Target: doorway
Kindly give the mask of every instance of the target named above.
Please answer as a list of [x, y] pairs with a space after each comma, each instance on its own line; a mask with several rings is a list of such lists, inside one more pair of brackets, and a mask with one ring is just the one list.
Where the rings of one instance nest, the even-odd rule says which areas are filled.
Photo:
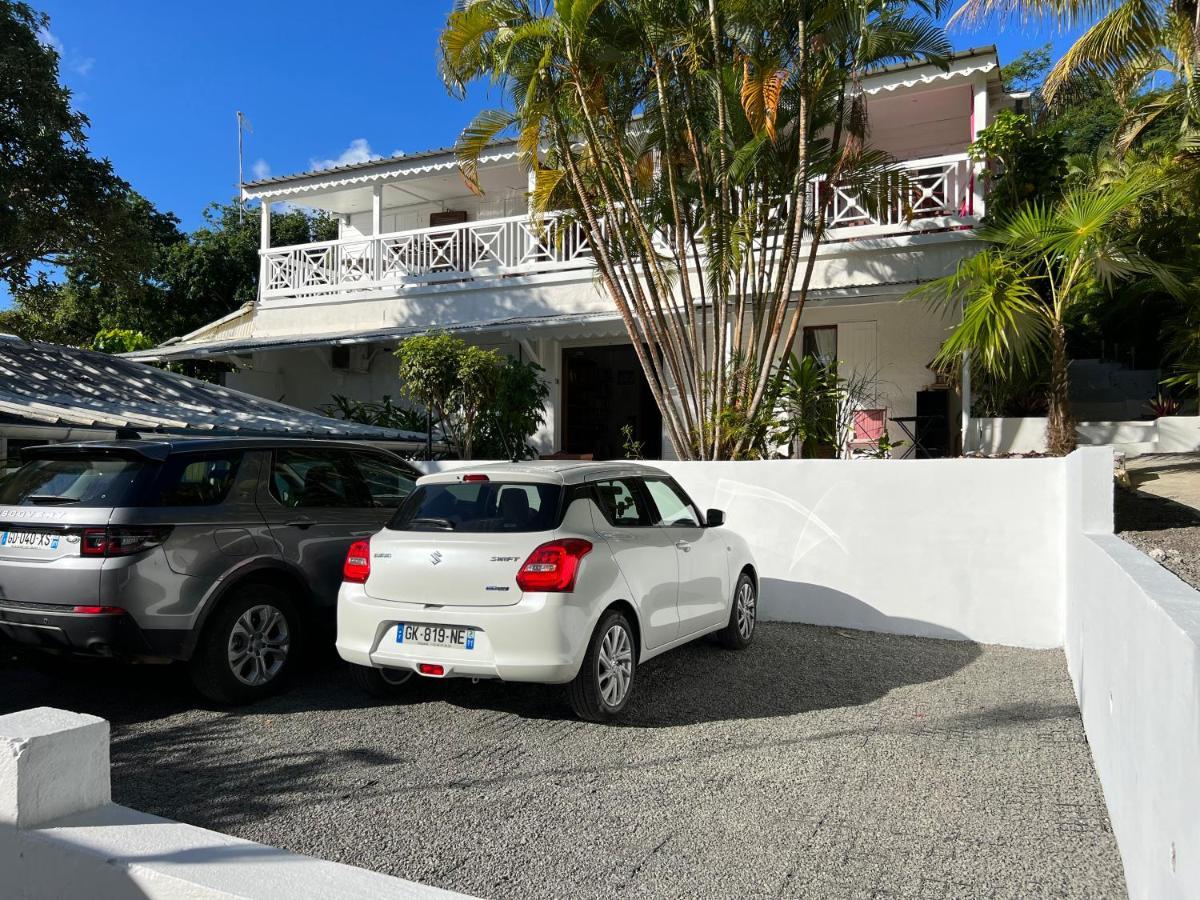
[[662, 419], [632, 344], [623, 344], [563, 349], [563, 432], [562, 450], [568, 453], [593, 453], [595, 460], [625, 458], [623, 426], [631, 426], [635, 440], [642, 442], [642, 455], [648, 459], [662, 458]]

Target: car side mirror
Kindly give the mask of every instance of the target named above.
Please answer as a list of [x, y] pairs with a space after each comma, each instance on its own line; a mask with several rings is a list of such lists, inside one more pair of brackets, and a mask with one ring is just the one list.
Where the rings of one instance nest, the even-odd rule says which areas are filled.
[[725, 513], [719, 509], [707, 509], [705, 518], [707, 527], [717, 527], [722, 526], [725, 522]]

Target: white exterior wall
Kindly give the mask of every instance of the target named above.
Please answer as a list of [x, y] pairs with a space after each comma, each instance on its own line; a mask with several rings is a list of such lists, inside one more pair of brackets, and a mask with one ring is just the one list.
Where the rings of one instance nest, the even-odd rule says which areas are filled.
[[[725, 509], [728, 526], [749, 541], [761, 581], [760, 615], [766, 619], [1039, 648], [1063, 645], [1065, 568], [1063, 534], [1066, 461], [1061, 459], [1009, 460], [944, 460], [789, 460], [750, 462], [655, 462], [675, 477], [701, 507]], [[428, 472], [479, 464], [479, 462], [415, 463]]]
[[51, 708], [36, 708], [0, 717], [0, 896], [25, 900], [84, 898], [95, 900], [225, 900], [239, 896], [267, 900], [377, 898], [381, 900], [446, 900], [464, 896], [345, 865], [314, 859], [138, 812], [110, 803], [109, 724], [105, 720]]
[[[1131, 456], [1147, 453], [1170, 453], [1193, 452], [1200, 450], [1200, 416], [1171, 416], [1148, 421], [1144, 420], [1077, 423], [1076, 433], [1079, 444], [1087, 446], [1107, 446]], [[968, 433], [969, 443], [968, 448], [985, 454], [1047, 452], [1046, 419], [1042, 417], [1015, 417], [1011, 418], [974, 418], [969, 421]]]
[[1200, 893], [1200, 594], [1113, 534], [1112, 496], [1094, 488], [1112, 475], [1108, 451], [1092, 447], [1068, 457], [1066, 653], [1092, 755], [1121, 853], [1131, 898], [1196, 898]]

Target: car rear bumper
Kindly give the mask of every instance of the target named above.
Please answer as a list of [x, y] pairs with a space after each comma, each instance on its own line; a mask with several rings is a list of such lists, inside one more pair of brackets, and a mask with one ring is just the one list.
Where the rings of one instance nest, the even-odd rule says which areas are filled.
[[89, 614], [73, 612], [66, 608], [45, 604], [0, 600], [0, 637], [20, 646], [90, 656], [132, 659], [163, 658], [182, 659], [188, 631], [141, 629], [130, 615], [122, 613]]
[[[339, 592], [336, 645], [340, 656], [350, 663], [367, 666], [416, 670], [423, 663], [442, 666], [444, 677], [496, 678], [516, 682], [563, 683], [575, 678], [584, 655], [591, 630], [590, 611], [567, 594], [525, 594], [517, 604], [492, 607], [435, 607], [382, 600], [367, 596], [358, 585], [344, 584]], [[399, 623], [445, 625], [475, 629], [473, 649], [429, 647], [397, 643], [396, 630]]]

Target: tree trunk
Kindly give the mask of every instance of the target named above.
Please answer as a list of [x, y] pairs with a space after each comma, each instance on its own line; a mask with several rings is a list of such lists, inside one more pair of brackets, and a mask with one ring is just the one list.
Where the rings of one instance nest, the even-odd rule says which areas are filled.
[[1075, 424], [1069, 407], [1069, 378], [1065, 328], [1061, 322], [1056, 322], [1051, 329], [1052, 354], [1048, 404], [1047, 438], [1049, 453], [1058, 456], [1065, 456], [1076, 448]]

